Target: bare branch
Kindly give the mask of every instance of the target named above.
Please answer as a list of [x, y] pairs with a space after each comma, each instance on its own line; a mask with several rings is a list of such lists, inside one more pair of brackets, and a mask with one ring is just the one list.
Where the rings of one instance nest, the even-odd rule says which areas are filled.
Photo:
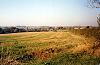
[[98, 14], [97, 18], [97, 22], [100, 28], [100, 14]]
[[96, 8], [100, 8], [100, 0], [88, 0], [88, 7]]

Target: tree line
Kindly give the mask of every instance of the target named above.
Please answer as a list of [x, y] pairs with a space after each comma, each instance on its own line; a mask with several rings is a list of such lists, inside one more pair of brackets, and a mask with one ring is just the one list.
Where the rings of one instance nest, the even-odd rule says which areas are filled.
[[55, 31], [53, 32], [62, 31], [67, 31], [77, 29], [98, 29], [98, 27], [88, 26], [43, 26], [37, 27], [33, 26], [35, 27], [31, 26], [22, 26], [16, 27], [18, 26], [12, 27], [14, 26], [10, 27], [0, 27], [0, 34], [14, 33], [23, 32], [42, 32]]
[[47, 26], [41, 27], [33, 27], [35, 28], [31, 27], [21, 26], [19, 27], [0, 27], [0, 34], [15, 33], [22, 32], [41, 32], [45, 31], [43, 32], [51, 31], [55, 31], [59, 29], [64, 29], [64, 27], [51, 27]]

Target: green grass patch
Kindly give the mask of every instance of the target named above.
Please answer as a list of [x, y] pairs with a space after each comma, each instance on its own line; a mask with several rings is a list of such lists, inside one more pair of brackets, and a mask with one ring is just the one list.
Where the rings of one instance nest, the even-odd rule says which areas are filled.
[[32, 45], [34, 47], [46, 46], [48, 46], [48, 43], [42, 42], [33, 42]]
[[99, 65], [100, 61], [100, 58], [97, 58], [97, 57], [85, 54], [77, 53], [79, 54], [72, 54], [62, 53], [58, 55], [50, 60], [45, 61], [40, 64], [41, 65]]

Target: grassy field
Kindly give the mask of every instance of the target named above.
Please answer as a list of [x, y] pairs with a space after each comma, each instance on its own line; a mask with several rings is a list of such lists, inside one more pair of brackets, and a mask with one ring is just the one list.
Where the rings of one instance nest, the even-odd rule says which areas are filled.
[[85, 37], [87, 36], [82, 35], [78, 35], [74, 33], [70, 32], [24, 32], [26, 33], [21, 33], [5, 34], [0, 34], [0, 64], [3, 65], [99, 65], [100, 61], [100, 42], [97, 41], [97, 40], [98, 39], [93, 36]]

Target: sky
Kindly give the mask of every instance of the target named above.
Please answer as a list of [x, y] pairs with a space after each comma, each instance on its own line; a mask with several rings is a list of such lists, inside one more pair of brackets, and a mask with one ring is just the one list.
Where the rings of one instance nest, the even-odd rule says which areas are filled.
[[87, 1], [85, 0], [0, 0], [0, 26], [75, 26], [73, 25], [77, 26], [81, 26], [82, 24], [82, 26], [86, 25], [97, 26], [96, 17], [97, 13], [98, 13], [100, 12], [93, 8], [88, 8], [87, 5]]

